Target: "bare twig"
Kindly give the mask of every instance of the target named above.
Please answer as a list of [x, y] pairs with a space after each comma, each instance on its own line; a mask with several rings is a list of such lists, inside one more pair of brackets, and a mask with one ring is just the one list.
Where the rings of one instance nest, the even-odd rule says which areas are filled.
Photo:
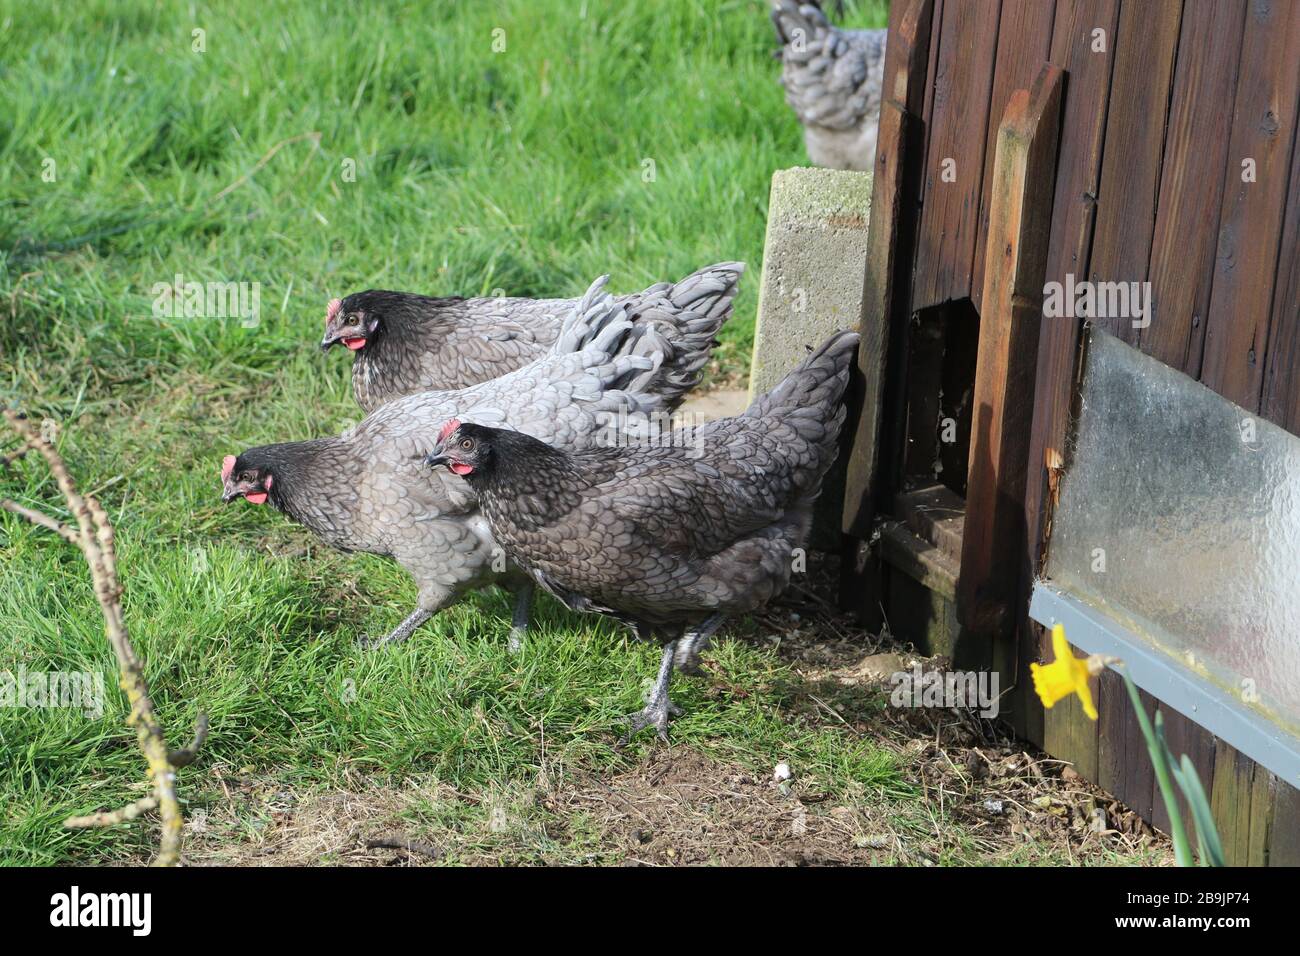
[[122, 588], [118, 579], [113, 529], [102, 506], [94, 497], [82, 495], [77, 489], [60, 454], [32, 426], [24, 416], [10, 409], [3, 409], [4, 420], [19, 437], [23, 450], [36, 450], [45, 461], [76, 521], [76, 530], [46, 514], [5, 500], [0, 505], [78, 545], [90, 569], [95, 593], [105, 620], [106, 634], [119, 664], [120, 682], [131, 708], [126, 722], [136, 730], [138, 746], [146, 759], [154, 793], [118, 810], [71, 818], [64, 823], [71, 827], [108, 826], [127, 821], [156, 808], [161, 818], [160, 848], [153, 864], [167, 867], [179, 863], [182, 817], [175, 789], [175, 768], [190, 763], [207, 733], [207, 717], [200, 715], [194, 744], [174, 754], [168, 751], [162, 726], [158, 720], [143, 672], [143, 663], [131, 645], [121, 606]]
[[79, 543], [80, 539], [78, 533], [69, 526], [42, 512], [18, 504], [10, 499], [0, 499], [0, 508], [11, 512], [25, 518], [32, 523], [52, 531], [72, 543]]
[[208, 715], [200, 713], [198, 717], [194, 739], [188, 747], [178, 750], [170, 751], [169, 756], [169, 761], [175, 769], [186, 766], [193, 762], [206, 739], [209, 728]]
[[136, 818], [144, 813], [157, 808], [159, 804], [157, 796], [151, 794], [115, 811], [105, 811], [84, 816], [68, 818], [63, 825], [70, 828], [104, 827], [119, 824]]

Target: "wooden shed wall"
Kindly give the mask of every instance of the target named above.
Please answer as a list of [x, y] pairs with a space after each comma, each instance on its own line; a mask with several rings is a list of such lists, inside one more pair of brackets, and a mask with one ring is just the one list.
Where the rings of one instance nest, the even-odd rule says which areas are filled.
[[[1240, 405], [1300, 435], [1300, 150], [1296, 134], [1300, 93], [1300, 3], [1282, 0], [893, 0], [890, 48], [909, 10], [924, 3], [930, 12], [927, 34], [916, 42], [925, 57], [925, 88], [919, 97], [923, 135], [919, 175], [901, 177], [901, 205], [915, 220], [910, 281], [888, 321], [897, 335], [908, 314], [966, 296], [981, 308], [990, 180], [997, 129], [1012, 92], [1028, 88], [1048, 61], [1066, 72], [1045, 280], [1151, 281], [1154, 310], [1149, 327], [1136, 330], [1126, 321], [1101, 326]], [[1187, 719], [1146, 695], [1148, 708], [1164, 710], [1172, 746], [1192, 756], [1212, 794], [1226, 848], [1233, 862], [1300, 864], [1300, 794]], [[1118, 678], [1110, 673], [1098, 683], [1102, 721], [1088, 722], [1075, 704], [1044, 711], [1022, 696], [1015, 715], [1018, 729], [1160, 825], [1166, 822], [1140, 735]], [[1042, 321], [1036, 375], [1019, 399], [1033, 405], [1015, 628], [1021, 691], [1027, 661], [1041, 657], [1043, 633], [1025, 616], [1033, 572], [1039, 567], [1048, 494], [1044, 450], [1064, 448], [1078, 352], [1079, 321], [1063, 318]], [[944, 160], [955, 161], [955, 179], [943, 178]], [[1254, 161], [1254, 181], [1242, 180], [1246, 160]]]

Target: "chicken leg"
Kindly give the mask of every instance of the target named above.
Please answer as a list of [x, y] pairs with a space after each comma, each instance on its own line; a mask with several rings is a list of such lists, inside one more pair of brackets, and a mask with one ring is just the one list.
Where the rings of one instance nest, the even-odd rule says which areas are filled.
[[646, 705], [642, 710], [626, 717], [631, 726], [620, 742], [620, 746], [626, 745], [633, 735], [649, 726], [654, 726], [662, 742], [668, 742], [667, 730], [670, 716], [679, 716], [683, 712], [670, 699], [668, 693], [677, 641], [670, 641], [665, 645], [656, 681], [648, 697]]
[[530, 622], [532, 601], [534, 593], [534, 586], [531, 580], [526, 579], [513, 590], [515, 601], [512, 618], [512, 626], [509, 637], [508, 646], [511, 653], [518, 653], [521, 649], [523, 639], [526, 635]]
[[400, 643], [408, 639], [415, 630], [432, 616], [433, 611], [422, 608], [417, 608], [395, 628], [382, 638], [374, 639], [366, 637], [361, 639], [360, 643], [365, 647], [371, 648]]
[[684, 674], [695, 674], [699, 672], [699, 654], [710, 646], [710, 638], [726, 619], [722, 613], [714, 613], [697, 627], [687, 632], [677, 642], [674, 656], [677, 668]]

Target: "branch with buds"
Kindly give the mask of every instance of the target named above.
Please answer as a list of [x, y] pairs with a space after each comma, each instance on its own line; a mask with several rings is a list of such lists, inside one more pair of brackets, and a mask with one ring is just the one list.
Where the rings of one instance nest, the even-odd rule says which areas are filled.
[[175, 770], [192, 762], [207, 736], [208, 718], [200, 714], [193, 743], [183, 750], [169, 751], [144, 677], [143, 664], [130, 641], [121, 606], [122, 588], [118, 579], [113, 529], [99, 501], [78, 491], [60, 454], [22, 414], [6, 408], [2, 417], [18, 439], [17, 449], [0, 458], [0, 466], [5, 468], [34, 450], [44, 459], [76, 521], [75, 527], [39, 510], [19, 504], [7, 498], [0, 499], [0, 507], [54, 533], [78, 546], [90, 569], [95, 593], [105, 620], [107, 638], [119, 663], [120, 683], [131, 707], [126, 723], [136, 730], [138, 745], [147, 762], [154, 792], [116, 811], [71, 818], [64, 822], [67, 827], [109, 826], [128, 821], [157, 808], [161, 823], [160, 849], [153, 865], [170, 866], [179, 863], [182, 816], [175, 790]]

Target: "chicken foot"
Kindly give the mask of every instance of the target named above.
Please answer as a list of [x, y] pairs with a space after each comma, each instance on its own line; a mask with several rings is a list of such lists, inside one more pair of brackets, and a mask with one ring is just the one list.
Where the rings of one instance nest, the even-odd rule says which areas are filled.
[[646, 706], [640, 711], [629, 715], [625, 718], [630, 724], [629, 730], [619, 742], [620, 746], [626, 745], [634, 734], [649, 726], [654, 726], [660, 739], [667, 744], [668, 738], [667, 733], [670, 716], [681, 716], [682, 710], [670, 700], [668, 692], [672, 672], [677, 641], [671, 641], [665, 645], [656, 681], [647, 699]]
[[695, 674], [699, 672], [699, 655], [710, 646], [710, 639], [725, 620], [725, 615], [716, 612], [694, 629], [689, 631], [677, 641], [674, 655], [677, 668], [684, 674]]

